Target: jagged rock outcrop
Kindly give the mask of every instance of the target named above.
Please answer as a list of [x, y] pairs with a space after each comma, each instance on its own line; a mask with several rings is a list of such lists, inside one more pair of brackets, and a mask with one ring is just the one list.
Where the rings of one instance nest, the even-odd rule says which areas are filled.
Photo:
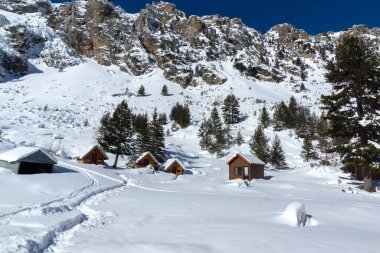
[[[137, 14], [129, 14], [113, 4], [111, 0], [79, 0], [57, 5], [53, 4], [48, 0], [0, 0], [0, 9], [19, 15], [17, 20], [8, 19], [6, 15], [0, 15], [0, 43], [2, 47], [0, 54], [0, 75], [26, 73], [28, 69], [28, 59], [41, 58], [47, 65], [61, 69], [81, 63], [83, 57], [93, 58], [101, 65], [117, 65], [122, 70], [134, 75], [144, 75], [156, 68], [162, 69], [164, 77], [185, 87], [206, 83], [212, 85], [220, 85], [228, 81], [230, 74], [223, 67], [225, 63], [229, 66], [228, 71], [235, 71], [248, 78], [276, 82], [280, 82], [290, 76], [294, 79], [305, 79], [312, 64], [322, 69], [327, 60], [331, 58], [335, 46], [338, 42], [339, 36], [332, 32], [311, 36], [304, 31], [288, 24], [276, 25], [264, 34], [246, 26], [240, 19], [232, 19], [216, 15], [200, 17], [190, 16], [179, 10], [173, 4], [161, 1], [148, 5]], [[358, 25], [346, 30], [341, 34], [352, 34], [369, 37], [376, 46], [380, 44], [380, 29]]]

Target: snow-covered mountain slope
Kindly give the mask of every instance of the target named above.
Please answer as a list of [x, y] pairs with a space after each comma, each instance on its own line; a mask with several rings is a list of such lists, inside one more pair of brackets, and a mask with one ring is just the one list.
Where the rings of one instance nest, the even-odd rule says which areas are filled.
[[[138, 14], [128, 14], [104, 0], [75, 1], [63, 4], [52, 4], [46, 0], [0, 1], [0, 131], [0, 153], [16, 146], [36, 146], [64, 154], [52, 175], [15, 176], [5, 169], [0, 170], [0, 252], [244, 252], [248, 251], [269, 252], [289, 251], [298, 252], [376, 252], [379, 208], [379, 193], [368, 194], [360, 189], [360, 183], [335, 167], [313, 166], [300, 158], [302, 142], [289, 130], [274, 132], [271, 126], [265, 130], [271, 141], [277, 133], [284, 149], [289, 169], [280, 171], [267, 167], [265, 180], [253, 180], [250, 188], [242, 181], [228, 181], [226, 162], [235, 152], [250, 153], [248, 142], [258, 124], [259, 111], [264, 104], [269, 110], [277, 102], [288, 101], [291, 96], [319, 114], [319, 97], [332, 91], [323, 78], [325, 60], [329, 59], [340, 34], [347, 32], [367, 36], [378, 44], [379, 30], [358, 26], [343, 32], [312, 36], [287, 24], [275, 26], [264, 35], [244, 25], [239, 20], [212, 16], [204, 17], [188, 16], [170, 4], [162, 2], [148, 6]], [[151, 113], [156, 106], [159, 113], [169, 113], [175, 103], [189, 103], [192, 117], [191, 125], [166, 137], [166, 154], [178, 158], [186, 165], [186, 174], [177, 178], [162, 172], [153, 175], [148, 169], [131, 170], [125, 166], [126, 159], [121, 159], [117, 170], [91, 165], [82, 165], [70, 159], [86, 147], [96, 144], [95, 136], [101, 116], [125, 99], [135, 113]], [[240, 128], [244, 141], [242, 146], [231, 145], [224, 150], [221, 158], [200, 149], [197, 133], [201, 121], [215, 105], [220, 109], [223, 100], [230, 92], [239, 98], [242, 121], [232, 126], [231, 133], [234, 137]], [[289, 203], [299, 201], [305, 204], [309, 220], [305, 228], [296, 227], [291, 212], [282, 213]], [[147, 97], [135, 96], [140, 85], [145, 85]], [[170, 96], [163, 96], [159, 93], [164, 84], [168, 86]], [[297, 88], [302, 82], [307, 90], [299, 92]], [[308, 74], [301, 79], [301, 72]]]

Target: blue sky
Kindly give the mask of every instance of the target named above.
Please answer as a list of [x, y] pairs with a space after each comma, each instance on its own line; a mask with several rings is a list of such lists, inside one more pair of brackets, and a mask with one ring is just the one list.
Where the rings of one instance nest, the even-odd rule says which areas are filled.
[[[271, 27], [276, 24], [283, 23], [289, 23], [303, 29], [310, 34], [315, 34], [330, 31], [336, 31], [350, 27], [355, 24], [365, 24], [371, 27], [375, 26], [380, 27], [380, 1], [376, 0], [273, 0], [232, 0], [173, 0], [169, 2], [176, 4], [177, 8], [182, 10], [191, 15], [197, 15], [220, 14], [224, 16], [241, 18], [245, 24], [262, 32], [266, 32]], [[128, 12], [133, 13], [137, 12], [144, 7], [146, 3], [150, 3], [153, 1], [139, 0], [113, 0], [114, 3], [121, 6]], [[65, 2], [60, 0], [53, 0], [53, 2]]]

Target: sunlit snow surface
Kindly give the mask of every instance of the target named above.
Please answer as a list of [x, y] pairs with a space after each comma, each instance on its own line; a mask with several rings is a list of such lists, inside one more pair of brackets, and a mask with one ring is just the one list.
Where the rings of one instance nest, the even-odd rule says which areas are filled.
[[[309, 92], [295, 93], [288, 82], [274, 83], [250, 81], [240, 76], [229, 63], [222, 63], [218, 66], [229, 79], [224, 86], [201, 86], [185, 89], [164, 79], [159, 69], [146, 76], [134, 77], [120, 71], [115, 67], [103, 67], [90, 60], [60, 72], [34, 59], [34, 73], [0, 83], [0, 128], [3, 132], [0, 152], [11, 149], [15, 144], [21, 146], [36, 146], [55, 151], [62, 151], [70, 158], [86, 147], [96, 144], [95, 137], [100, 117], [107, 111], [113, 110], [118, 102], [126, 99], [135, 112], [151, 113], [156, 106], [158, 111], [168, 113], [176, 102], [190, 102], [193, 123], [190, 127], [171, 134], [166, 140], [167, 153], [169, 157], [180, 159], [187, 169], [185, 175], [178, 177], [163, 172], [153, 173], [148, 169], [114, 169], [91, 165], [82, 165], [73, 160], [60, 159], [54, 174], [14, 175], [7, 170], [0, 168], [0, 252], [230, 252], [376, 252], [379, 228], [380, 194], [366, 194], [360, 188], [361, 184], [335, 167], [312, 167], [298, 156], [303, 142], [288, 130], [277, 132], [284, 148], [289, 169], [278, 171], [268, 167], [265, 180], [253, 180], [249, 186], [240, 180], [228, 181], [227, 160], [237, 152], [249, 153], [248, 142], [258, 122], [259, 109], [264, 105], [257, 100], [265, 100], [269, 110], [277, 101], [287, 101], [292, 94], [303, 104], [315, 107], [321, 93], [329, 93], [329, 86], [323, 82], [323, 73], [311, 62], [307, 63], [315, 68], [305, 85]], [[234, 136], [240, 127], [246, 145], [227, 148], [223, 157], [218, 158], [200, 149], [196, 134], [201, 120], [209, 114], [214, 102], [221, 103], [228, 93], [233, 93], [240, 98], [242, 122], [231, 129]], [[281, 219], [292, 201], [303, 203], [309, 220], [305, 227], [294, 226], [292, 219]], [[145, 85], [147, 97], [126, 96], [126, 90], [135, 94], [140, 85]], [[168, 85], [170, 96], [164, 97], [159, 93], [164, 84]], [[270, 128], [265, 131], [272, 140], [275, 132]], [[121, 159], [118, 166], [125, 168], [126, 159]], [[83, 126], [86, 118], [90, 126]], [[110, 165], [114, 157], [110, 155]]]

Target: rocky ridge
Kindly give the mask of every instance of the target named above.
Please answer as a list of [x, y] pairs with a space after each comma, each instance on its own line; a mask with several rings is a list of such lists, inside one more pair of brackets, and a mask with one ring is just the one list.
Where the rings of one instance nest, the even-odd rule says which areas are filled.
[[29, 73], [31, 67], [28, 59], [40, 59], [50, 66], [62, 69], [81, 63], [83, 57], [92, 58], [102, 65], [117, 65], [122, 70], [134, 75], [145, 75], [157, 68], [161, 69], [166, 79], [177, 83], [184, 87], [195, 86], [204, 83], [211, 85], [221, 85], [229, 79], [224, 73], [222, 63], [229, 62], [240, 74], [250, 78], [274, 82], [279, 82], [290, 76], [293, 79], [305, 79], [312, 70], [308, 64], [310, 60], [322, 68], [331, 55], [340, 35], [350, 33], [368, 37], [378, 49], [380, 41], [380, 28], [371, 29], [362, 25], [353, 27], [341, 32], [332, 32], [311, 36], [304, 31], [288, 24], [277, 25], [264, 34], [246, 26], [240, 19], [231, 19], [217, 15], [200, 17], [187, 14], [177, 9], [175, 5], [165, 2], [149, 4], [137, 14], [129, 14], [109, 0], [78, 0], [62, 4], [53, 4], [48, 0], [0, 0], [0, 74], [3, 78], [8, 75]]

